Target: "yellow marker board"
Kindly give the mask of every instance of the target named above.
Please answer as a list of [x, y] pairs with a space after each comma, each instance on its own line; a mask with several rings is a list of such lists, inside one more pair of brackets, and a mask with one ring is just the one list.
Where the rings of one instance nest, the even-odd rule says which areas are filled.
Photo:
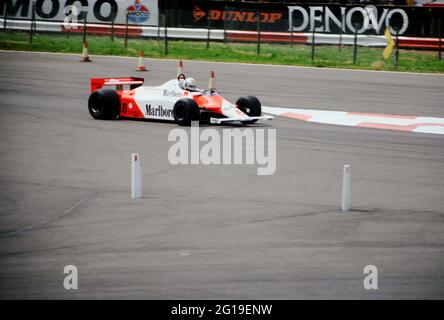
[[386, 28], [384, 33], [387, 40], [387, 45], [383, 53], [383, 58], [387, 61], [390, 57], [393, 51], [393, 49], [395, 44], [393, 39], [388, 28]]

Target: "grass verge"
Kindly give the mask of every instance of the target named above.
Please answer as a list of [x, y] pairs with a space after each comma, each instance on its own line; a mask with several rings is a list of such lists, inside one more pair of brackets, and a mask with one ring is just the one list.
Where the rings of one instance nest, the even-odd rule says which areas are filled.
[[[129, 39], [127, 49], [124, 48], [124, 42], [122, 38], [115, 38], [112, 43], [110, 37], [88, 35], [89, 54], [128, 56], [137, 57], [139, 50], [144, 50], [146, 57], [231, 62], [258, 63], [303, 66], [330, 67], [354, 69], [379, 70], [444, 73], [444, 60], [438, 60], [436, 52], [407, 50], [400, 50], [399, 59], [399, 67], [395, 68], [393, 60], [384, 61], [382, 57], [383, 48], [374, 48], [358, 47], [357, 64], [353, 65], [353, 48], [349, 46], [343, 47], [341, 51], [335, 46], [318, 46], [315, 50], [315, 61], [311, 62], [311, 46], [297, 44], [292, 49], [290, 45], [276, 44], [261, 44], [261, 54], [257, 56], [255, 44], [248, 44], [230, 43], [225, 45], [221, 43], [212, 42], [209, 49], [206, 49], [206, 43], [193, 41], [168, 41], [168, 55], [164, 55], [164, 42], [160, 41], [144, 39]], [[82, 37], [78, 35], [38, 34], [33, 37], [33, 43], [29, 43], [29, 35], [25, 33], [0, 32], [0, 50], [16, 50], [73, 53], [81, 54], [82, 46]]]

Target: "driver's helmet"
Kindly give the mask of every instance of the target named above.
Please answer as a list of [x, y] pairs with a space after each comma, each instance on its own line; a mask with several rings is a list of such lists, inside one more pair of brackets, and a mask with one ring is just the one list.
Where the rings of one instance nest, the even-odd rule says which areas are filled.
[[192, 78], [188, 78], [184, 81], [183, 86], [185, 90], [193, 91], [196, 91], [197, 85], [196, 80]]

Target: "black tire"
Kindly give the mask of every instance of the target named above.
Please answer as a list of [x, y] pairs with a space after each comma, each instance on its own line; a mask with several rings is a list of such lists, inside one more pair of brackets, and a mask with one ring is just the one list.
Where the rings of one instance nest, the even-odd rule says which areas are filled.
[[190, 126], [192, 121], [200, 121], [200, 111], [198, 106], [194, 100], [190, 99], [180, 99], [175, 103], [173, 111], [174, 115], [174, 119], [176, 123], [182, 126]]
[[[252, 96], [246, 96], [244, 97], [240, 97], [236, 102], [236, 104], [238, 108], [249, 116], [253, 117], [257, 116], [261, 116], [262, 112], [261, 111], [261, 104], [259, 100], [256, 97]], [[242, 123], [247, 124], [255, 123], [258, 120], [253, 120], [249, 121], [242, 121]]]
[[88, 108], [91, 115], [94, 119], [111, 120], [115, 119], [119, 115], [120, 105], [120, 100], [118, 95], [116, 91], [111, 89], [102, 89], [93, 92], [90, 96], [88, 102]]

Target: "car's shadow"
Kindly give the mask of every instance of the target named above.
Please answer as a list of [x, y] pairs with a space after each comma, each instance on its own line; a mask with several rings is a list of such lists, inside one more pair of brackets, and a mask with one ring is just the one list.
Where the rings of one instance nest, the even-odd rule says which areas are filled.
[[[244, 124], [236, 122], [219, 124], [212, 124], [209, 119], [199, 120], [199, 127], [203, 127], [226, 128], [234, 127], [241, 128], [255, 128], [272, 127], [272, 125], [268, 123], [262, 122], [258, 122], [251, 124]], [[115, 120], [138, 122], [149, 122], [169, 124], [178, 125], [174, 121], [170, 120], [154, 119], [142, 119], [132, 118], [120, 117]]]

